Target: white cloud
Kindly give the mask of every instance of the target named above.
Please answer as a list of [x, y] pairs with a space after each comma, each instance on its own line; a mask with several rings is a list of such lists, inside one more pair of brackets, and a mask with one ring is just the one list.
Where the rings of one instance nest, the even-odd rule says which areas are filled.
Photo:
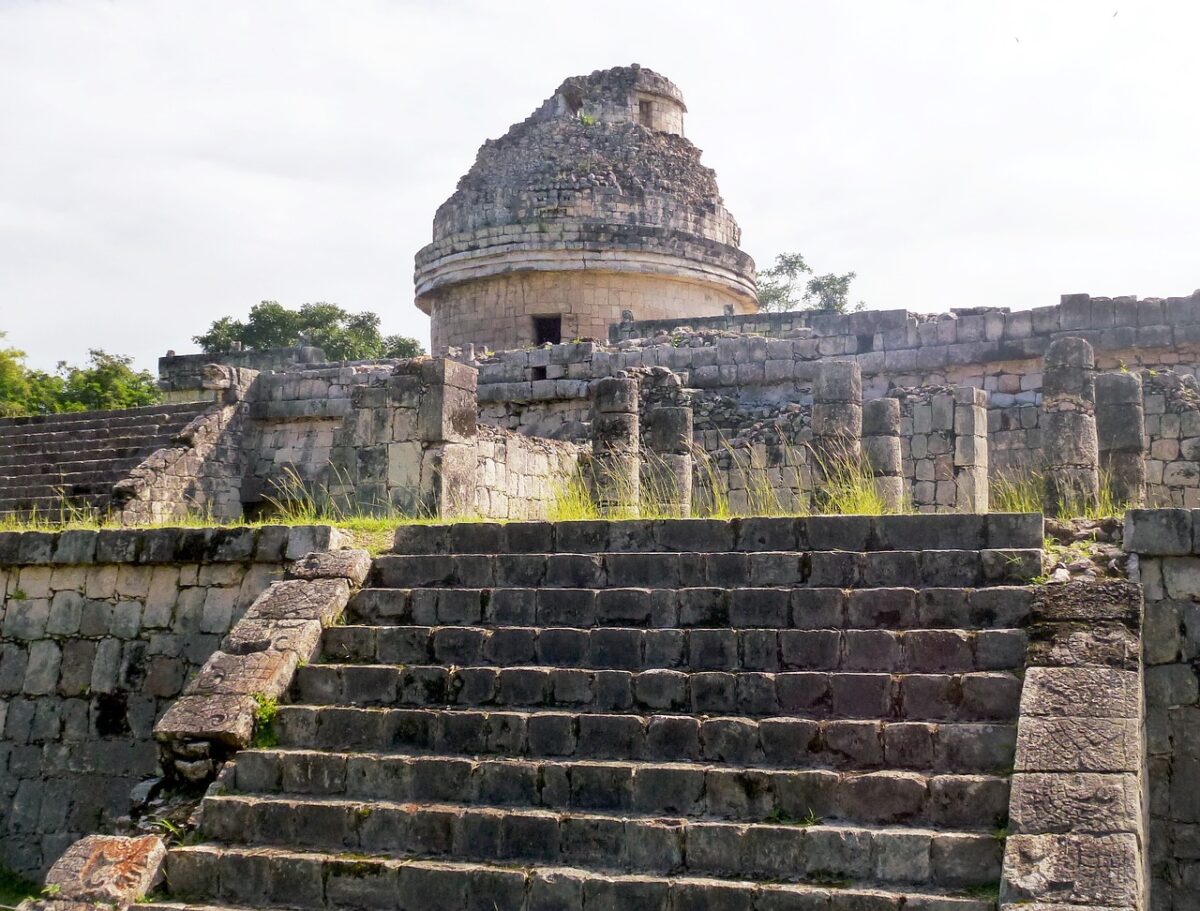
[[764, 262], [781, 250], [801, 250], [818, 268], [859, 272], [858, 294], [874, 307], [928, 309], [977, 304], [1023, 307], [1053, 303], [1060, 292], [1184, 294], [1199, 286], [1195, 94], [1200, 65], [1193, 48], [1200, 7], [1165, 0], [1109, 9], [1094, 2], [905, 2], [814, 3], [612, 2], [601, 9], [546, 2], [304, 2], [273, 0], [244, 4], [4, 0], [0, 12], [0, 327], [42, 367], [97, 347], [134, 354], [145, 367], [169, 347], [184, 351], [211, 320], [271, 297], [291, 305], [322, 299], [381, 313], [387, 331], [427, 336], [426, 319], [412, 307], [412, 256], [428, 240], [432, 214], [472, 161], [478, 145], [524, 117], [568, 75], [636, 61], [667, 74], [683, 88], [690, 107], [688, 130], [718, 174], [726, 200], [744, 228], [744, 248]]

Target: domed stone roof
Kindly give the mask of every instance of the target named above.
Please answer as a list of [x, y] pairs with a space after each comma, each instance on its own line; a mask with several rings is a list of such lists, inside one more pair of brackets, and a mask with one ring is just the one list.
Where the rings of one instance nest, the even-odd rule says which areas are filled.
[[416, 257], [417, 304], [430, 313], [432, 293], [462, 283], [509, 272], [594, 270], [666, 275], [684, 281], [720, 286], [740, 311], [754, 308], [755, 293], [753, 260], [738, 249], [740, 228], [723, 203], [713, 171], [700, 163], [701, 152], [683, 134], [684, 103], [681, 91], [663, 76], [635, 65], [569, 78], [526, 120], [514, 126], [501, 138], [484, 142], [472, 167], [434, 217], [433, 240]]

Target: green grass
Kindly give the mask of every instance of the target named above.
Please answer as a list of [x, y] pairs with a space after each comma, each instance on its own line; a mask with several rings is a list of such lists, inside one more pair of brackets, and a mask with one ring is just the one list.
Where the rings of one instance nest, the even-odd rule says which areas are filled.
[[254, 735], [251, 746], [256, 749], [269, 749], [278, 745], [278, 735], [274, 727], [274, 723], [278, 708], [278, 703], [276, 699], [261, 693], [256, 693], [251, 696], [256, 703]]
[[27, 898], [33, 898], [40, 895], [40, 887], [33, 882], [6, 868], [0, 867], [0, 907], [14, 908]]
[[[1039, 513], [1043, 511], [1044, 474], [1040, 469], [1029, 468], [999, 473], [990, 481], [990, 504], [992, 512]], [[1108, 472], [1101, 470], [1098, 501], [1093, 504], [1068, 504], [1065, 517], [1096, 520], [1113, 517], [1122, 517], [1133, 504], [1118, 500], [1113, 493], [1111, 479]]]
[[[794, 496], [790, 488], [780, 488], [771, 484], [767, 467], [756, 464], [752, 451], [725, 443], [724, 448], [730, 467], [722, 469], [712, 454], [698, 449], [693, 451], [693, 487], [690, 517], [724, 519], [748, 516], [873, 515], [908, 511], [908, 504], [892, 510], [880, 495], [869, 463], [859, 454], [818, 456], [811, 447], [783, 447], [783, 466], [797, 470], [810, 468], [820, 479], [818, 491], [800, 491]], [[602, 509], [594, 494], [594, 476], [583, 466], [563, 486], [547, 514], [551, 521], [614, 519], [635, 517], [655, 519], [679, 517], [680, 512], [664, 472], [643, 471], [636, 495], [630, 482], [616, 481], [616, 501], [628, 503], [638, 502], [638, 509]], [[739, 504], [744, 497], [745, 505], [732, 506], [730, 477], [742, 483], [737, 487]]]

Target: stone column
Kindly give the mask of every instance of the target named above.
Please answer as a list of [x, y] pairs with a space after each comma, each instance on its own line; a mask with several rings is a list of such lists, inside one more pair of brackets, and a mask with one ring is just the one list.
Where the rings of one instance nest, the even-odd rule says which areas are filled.
[[955, 511], [961, 513], [985, 513], [989, 511], [989, 461], [987, 427], [988, 392], [967, 384], [954, 388], [954, 442], [953, 453], [955, 492]]
[[639, 385], [637, 379], [626, 376], [612, 376], [596, 380], [591, 386], [593, 462], [592, 475], [593, 492], [601, 512], [607, 515], [637, 516], [640, 506]]
[[862, 446], [863, 454], [874, 476], [876, 490], [887, 511], [897, 512], [902, 508], [904, 497], [904, 480], [902, 474], [902, 459], [899, 433], [901, 416], [899, 401], [893, 398], [881, 398], [865, 403], [862, 408]]
[[1102, 373], [1095, 378], [1096, 427], [1102, 483], [1108, 484], [1113, 501], [1123, 506], [1142, 506], [1145, 500], [1146, 488], [1146, 445], [1142, 379], [1136, 372]]
[[693, 470], [693, 409], [686, 406], [651, 406], [644, 413], [643, 443], [646, 449], [641, 466], [641, 486], [669, 515], [690, 516]]
[[850, 361], [817, 363], [812, 389], [813, 401], [812, 415], [813, 453], [813, 501], [816, 506], [822, 502], [822, 488], [832, 474], [836, 474], [840, 465], [856, 465], [861, 460], [862, 418], [862, 388], [860, 368], [856, 362]]
[[1061, 516], [1080, 512], [1097, 504], [1099, 491], [1098, 452], [1095, 412], [1095, 364], [1092, 346], [1084, 339], [1068, 337], [1054, 340], [1045, 352], [1041, 425], [1043, 431], [1045, 467], [1043, 506], [1046, 515]]
[[411, 516], [453, 516], [473, 513], [477, 463], [476, 438], [477, 422], [476, 369], [446, 358], [419, 358], [402, 361], [386, 379], [353, 389], [350, 409], [337, 436], [331, 455], [329, 494], [338, 508], [352, 507], [381, 515], [392, 511]]

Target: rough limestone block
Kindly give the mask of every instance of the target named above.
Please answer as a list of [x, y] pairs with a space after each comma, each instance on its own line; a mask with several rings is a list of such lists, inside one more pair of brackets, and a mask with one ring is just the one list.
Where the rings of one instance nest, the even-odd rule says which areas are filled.
[[1005, 902], [1022, 902], [1035, 899], [1069, 904], [1124, 908], [1140, 907], [1141, 887], [1139, 851], [1136, 836], [1129, 834], [1100, 836], [1048, 835], [1015, 835], [1007, 839], [1004, 862], [1005, 878], [1000, 899]]
[[371, 567], [371, 559], [368, 552], [361, 550], [340, 550], [334, 551], [310, 553], [293, 564], [288, 572], [291, 577], [309, 580], [335, 578], [346, 579], [353, 585], [361, 585], [366, 579]]
[[1108, 718], [1137, 718], [1141, 702], [1140, 677], [1139, 673], [1103, 667], [1072, 667], [1068, 668], [1034, 667], [1027, 670], [1021, 700], [1021, 716], [1038, 716]]
[[1139, 722], [1135, 719], [1111, 719], [1044, 717], [1022, 718], [1018, 729], [1016, 770], [1034, 772], [1129, 772], [1138, 769], [1141, 757]]
[[1013, 776], [1009, 809], [1011, 830], [1016, 834], [1107, 834], [1138, 831], [1141, 824], [1141, 791], [1136, 775], [1130, 773], [1102, 774], [1020, 773]]
[[298, 662], [297, 655], [291, 651], [265, 650], [242, 655], [233, 655], [218, 651], [208, 659], [198, 675], [188, 684], [184, 691], [186, 696], [194, 696], [258, 694], [272, 698], [280, 696], [291, 681]]
[[319, 579], [315, 580], [294, 580], [273, 583], [248, 609], [244, 618], [251, 620], [318, 620], [325, 626], [329, 626], [345, 607], [349, 599], [350, 585], [345, 579]]
[[287, 560], [298, 560], [313, 552], [335, 550], [348, 547], [352, 541], [347, 533], [331, 526], [313, 525], [315, 526], [295, 526], [290, 529], [285, 554]]
[[161, 839], [155, 836], [145, 836], [134, 838], [106, 835], [92, 835], [75, 842], [52, 866], [46, 878], [46, 886], [57, 887], [56, 900], [104, 903], [125, 907], [144, 897], [157, 881], [167, 851]]
[[1124, 549], [1128, 552], [1149, 556], [1182, 555], [1193, 553], [1193, 519], [1191, 509], [1134, 509], [1127, 512], [1124, 533]]
[[1034, 594], [1033, 619], [1038, 622], [1116, 620], [1135, 626], [1140, 624], [1142, 596], [1140, 587], [1136, 583], [1113, 581], [1102, 583], [1074, 582], [1039, 586]]
[[257, 704], [251, 695], [196, 695], [179, 697], [154, 727], [155, 738], [161, 742], [189, 743], [199, 741], [216, 741], [237, 750], [248, 746], [253, 736]]

